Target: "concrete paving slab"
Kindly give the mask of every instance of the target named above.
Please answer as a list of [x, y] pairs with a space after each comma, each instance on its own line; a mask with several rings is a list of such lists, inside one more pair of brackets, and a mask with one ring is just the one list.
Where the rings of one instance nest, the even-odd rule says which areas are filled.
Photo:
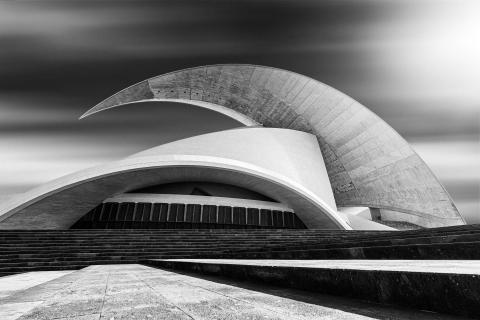
[[3, 320], [13, 320], [17, 319], [25, 313], [28, 312], [43, 302], [44, 301], [38, 301], [34, 302], [29, 302], [9, 303], [1, 304], [0, 317]]
[[37, 272], [30, 272], [13, 275], [10, 276], [0, 277], [0, 299], [10, 296], [16, 292], [24, 290], [38, 285], [69, 274], [74, 271], [41, 271]]
[[271, 284], [288, 288], [294, 288], [316, 292], [366, 300], [386, 304], [392, 304], [424, 310], [474, 317], [480, 315], [480, 261], [464, 260], [254, 260], [232, 259], [158, 259], [145, 262], [149, 265], [165, 269], [220, 276]]
[[[457, 319], [462, 318], [451, 316], [380, 305], [347, 298], [336, 297], [298, 290], [230, 280], [224, 278], [199, 276], [162, 270], [142, 265], [104, 265], [89, 267], [32, 288], [27, 288], [20, 294], [15, 294], [0, 300], [0, 319], [14, 320], [63, 319], [97, 320], [140, 319], [301, 319], [424, 319], [430, 320]], [[23, 309], [16, 308], [15, 304], [24, 305]]]

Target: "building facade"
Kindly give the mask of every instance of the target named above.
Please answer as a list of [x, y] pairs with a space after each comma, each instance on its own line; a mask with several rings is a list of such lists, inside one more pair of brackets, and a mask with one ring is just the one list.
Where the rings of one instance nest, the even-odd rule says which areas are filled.
[[384, 222], [391, 221], [407, 223], [422, 227], [438, 227], [465, 223], [447, 192], [424, 162], [401, 136], [380, 118], [352, 98], [316, 80], [285, 70], [253, 65], [211, 65], [177, 71], [142, 81], [113, 95], [86, 112], [81, 118], [118, 106], [143, 101], [166, 101], [183, 103], [216, 111], [239, 121], [246, 127], [188, 138], [159, 146], [102, 166], [81, 171], [55, 180], [8, 201], [0, 206], [0, 229], [133, 228], [307, 228], [330, 229], [390, 229]]

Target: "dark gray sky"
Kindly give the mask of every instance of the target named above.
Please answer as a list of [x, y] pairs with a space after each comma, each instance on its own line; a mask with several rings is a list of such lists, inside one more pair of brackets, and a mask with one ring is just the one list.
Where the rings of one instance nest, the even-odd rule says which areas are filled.
[[314, 0], [268, 1], [182, 1], [30, 1], [0, 2], [0, 194], [17, 193], [64, 174], [121, 157], [164, 142], [191, 135], [239, 126], [234, 121], [207, 111], [176, 104], [144, 104], [111, 110], [80, 121], [76, 119], [87, 109], [120, 89], [146, 78], [181, 68], [218, 63], [248, 63], [272, 66], [299, 72], [328, 84], [350, 95], [377, 113], [405, 137], [433, 169], [453, 196], [462, 213], [469, 219], [480, 221], [479, 191], [480, 171], [479, 132], [480, 86], [480, 4], [474, 0], [359, 1], [355, 0], [318, 1]]

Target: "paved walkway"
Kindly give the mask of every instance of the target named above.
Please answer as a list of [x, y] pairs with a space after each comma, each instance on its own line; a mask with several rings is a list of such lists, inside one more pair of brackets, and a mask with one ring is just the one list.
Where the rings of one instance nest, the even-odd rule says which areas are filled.
[[[217, 278], [201, 277], [171, 272], [139, 265], [112, 265], [108, 266], [93, 266], [58, 277], [52, 280], [20, 291], [16, 290], [0, 299], [0, 320], [22, 319], [57, 319], [106, 320], [128, 319], [289, 319], [460, 319], [441, 315], [380, 306], [359, 301], [295, 290], [252, 284]], [[10, 281], [23, 275], [8, 277]]]
[[0, 298], [3, 298], [13, 294], [41, 284], [63, 276], [75, 271], [42, 271], [40, 272], [30, 272], [24, 273], [17, 275], [12, 276], [0, 277]]

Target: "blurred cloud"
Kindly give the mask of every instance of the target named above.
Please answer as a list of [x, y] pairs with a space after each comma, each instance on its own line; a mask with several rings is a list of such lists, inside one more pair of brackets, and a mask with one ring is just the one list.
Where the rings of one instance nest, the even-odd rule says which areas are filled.
[[446, 188], [454, 200], [457, 207], [464, 217], [469, 223], [480, 223], [480, 149], [480, 145], [477, 137], [451, 137], [448, 140], [434, 139], [411, 141], [412, 145], [416, 151], [429, 166]]

